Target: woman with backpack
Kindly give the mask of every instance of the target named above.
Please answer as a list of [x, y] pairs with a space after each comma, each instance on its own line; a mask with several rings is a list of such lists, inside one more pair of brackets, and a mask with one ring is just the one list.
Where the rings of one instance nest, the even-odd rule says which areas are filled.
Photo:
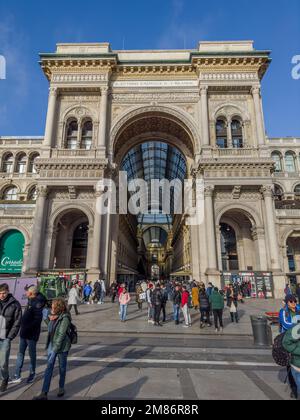
[[297, 387], [297, 392], [295, 396], [298, 399], [300, 388], [300, 323], [291, 329], [287, 331], [283, 339], [283, 346], [286, 351], [291, 354], [291, 373]]
[[62, 299], [53, 300], [51, 314], [46, 322], [48, 325], [48, 335], [46, 348], [48, 353], [48, 362], [44, 377], [42, 392], [39, 396], [34, 398], [34, 400], [48, 400], [48, 395], [50, 387], [57, 356], [59, 361], [59, 373], [60, 377], [59, 386], [58, 398], [62, 398], [65, 393], [65, 383], [67, 367], [67, 360], [69, 352], [71, 348], [71, 338], [70, 333], [71, 323], [71, 319], [66, 302]]

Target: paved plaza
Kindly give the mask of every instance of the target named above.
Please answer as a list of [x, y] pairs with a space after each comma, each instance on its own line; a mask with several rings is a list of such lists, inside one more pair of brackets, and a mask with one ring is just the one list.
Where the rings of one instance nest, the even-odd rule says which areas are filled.
[[[241, 321], [239, 325], [229, 323], [229, 311], [225, 312], [225, 332], [221, 335], [216, 335], [213, 329], [200, 330], [199, 314], [193, 311], [193, 326], [190, 330], [175, 326], [173, 322], [168, 322], [161, 328], [148, 325], [146, 311], [138, 312], [135, 304], [130, 305], [127, 323], [121, 324], [118, 319], [118, 306], [108, 302], [104, 305], [80, 306], [81, 315], [74, 320], [79, 330], [79, 343], [73, 347], [70, 356], [65, 399], [76, 400], [112, 400], [116, 399], [131, 400], [235, 400], [290, 400], [288, 386], [284, 384], [285, 371], [274, 365], [269, 348], [258, 348], [254, 346], [251, 332], [250, 315], [262, 314], [266, 311], [279, 309], [280, 301], [265, 301], [251, 300], [240, 306]], [[2, 400], [30, 400], [41, 391], [42, 377], [46, 360], [44, 346], [46, 340], [43, 332], [38, 348], [39, 369], [37, 381], [31, 386], [24, 384], [10, 386], [7, 393], [2, 396]], [[58, 380], [56, 369], [49, 398], [56, 399]], [[10, 366], [12, 370], [16, 359], [18, 341], [14, 341]], [[170, 319], [172, 310], [170, 305], [168, 309]], [[277, 335], [277, 328], [273, 327], [273, 333]], [[26, 379], [28, 365], [23, 374]]]

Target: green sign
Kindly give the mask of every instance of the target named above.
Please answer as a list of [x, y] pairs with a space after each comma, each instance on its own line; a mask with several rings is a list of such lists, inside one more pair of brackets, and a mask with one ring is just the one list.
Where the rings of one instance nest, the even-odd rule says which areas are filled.
[[24, 236], [18, 231], [13, 230], [8, 232], [1, 238], [0, 245], [0, 273], [5, 274], [19, 274], [22, 272], [23, 260], [23, 255], [25, 243]]

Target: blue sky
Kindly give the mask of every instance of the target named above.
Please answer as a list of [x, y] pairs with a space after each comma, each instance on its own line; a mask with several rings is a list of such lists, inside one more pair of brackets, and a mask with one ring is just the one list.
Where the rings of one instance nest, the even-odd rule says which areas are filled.
[[0, 136], [9, 135], [43, 135], [46, 115], [48, 88], [48, 84], [38, 64], [38, 52], [54, 52], [56, 42], [100, 42], [109, 41], [114, 49], [122, 49], [125, 39], [125, 49], [195, 48], [200, 40], [221, 40], [254, 39], [256, 49], [271, 49], [273, 62], [263, 83], [264, 110], [268, 135], [273, 137], [286, 136], [300, 136], [300, 81], [293, 80], [291, 76], [292, 65], [291, 60], [294, 55], [300, 55], [300, 0], [277, 0], [273, 2], [265, 0], [233, 0], [219, 1], [189, 0], [91, 1], [65, 0], [46, 2], [34, 0], [0, 0], [0, 53], [7, 58], [7, 80], [0, 80]]

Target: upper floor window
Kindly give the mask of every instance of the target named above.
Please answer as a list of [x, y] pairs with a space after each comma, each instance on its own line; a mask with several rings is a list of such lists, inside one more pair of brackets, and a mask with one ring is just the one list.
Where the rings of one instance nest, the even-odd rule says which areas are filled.
[[287, 152], [285, 156], [285, 167], [286, 171], [290, 173], [294, 173], [296, 172], [295, 157], [293, 153], [291, 152]]
[[228, 146], [227, 123], [222, 119], [218, 119], [216, 123], [216, 143], [219, 148], [227, 148]]
[[81, 148], [86, 150], [90, 150], [92, 148], [93, 132], [93, 125], [92, 121], [86, 121], [83, 126], [82, 131]]
[[31, 201], [36, 201], [37, 199], [38, 194], [37, 192], [37, 188], [35, 187], [33, 187], [30, 191], [28, 195], [28, 200]]
[[272, 154], [272, 158], [275, 163], [275, 171], [278, 172], [282, 172], [282, 155], [278, 152], [273, 152]]
[[232, 143], [233, 148], [243, 148], [244, 144], [243, 139], [243, 130], [241, 121], [237, 119], [234, 119], [231, 123]]
[[27, 162], [26, 155], [24, 154], [22, 154], [18, 156], [17, 161], [16, 172], [20, 174], [24, 174], [26, 171], [26, 166]]
[[284, 194], [283, 190], [280, 186], [275, 184], [274, 187], [274, 197], [276, 201], [282, 201]]
[[300, 184], [296, 186], [294, 191], [296, 195], [300, 195]]
[[78, 122], [74, 120], [72, 121], [70, 121], [67, 128], [67, 135], [66, 144], [66, 148], [69, 149], [73, 150], [77, 148], [78, 136]]
[[13, 173], [14, 167], [14, 158], [12, 154], [9, 154], [5, 156], [3, 163], [3, 172], [9, 174]]
[[35, 166], [36, 161], [40, 156], [40, 155], [36, 153], [36, 154], [31, 155], [29, 160], [28, 171], [30, 173], [36, 174], [37, 172]]
[[16, 187], [12, 186], [14, 187], [10, 187], [5, 190], [4, 193], [3, 197], [5, 201], [17, 201], [18, 192]]

